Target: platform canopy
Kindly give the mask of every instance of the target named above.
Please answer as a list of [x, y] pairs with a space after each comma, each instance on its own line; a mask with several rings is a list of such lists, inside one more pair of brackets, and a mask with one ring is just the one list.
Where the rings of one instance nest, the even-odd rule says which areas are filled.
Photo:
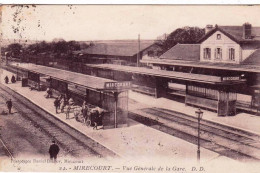
[[180, 72], [163, 70], [151, 69], [140, 67], [125, 66], [112, 64], [85, 64], [89, 67], [112, 70], [125, 72], [132, 73], [147, 75], [152, 76], [169, 78], [170, 79], [176, 79], [186, 81], [201, 83], [210, 84], [217, 84], [230, 85], [239, 83], [243, 83], [246, 81], [244, 80], [239, 79], [239, 77], [235, 78], [227, 77], [223, 77], [207, 75]]
[[93, 76], [77, 73], [68, 71], [54, 68], [39, 65], [29, 64], [20, 64], [15, 66], [17, 67], [27, 71], [39, 74], [41, 74], [49, 76], [52, 78], [59, 80], [61, 80], [67, 83], [71, 83], [85, 87], [89, 89], [102, 90], [104, 90], [105, 84], [105, 83], [110, 82], [116, 82], [116, 81], [108, 79]]
[[[251, 62], [247, 64], [243, 62], [242, 64], [229, 63], [213, 62], [209, 62], [193, 61], [181, 60], [163, 59], [143, 59], [139, 62], [145, 63], [161, 65], [174, 66], [194, 67], [199, 68], [203, 68], [215, 70], [228, 70], [233, 71], [252, 72], [260, 72], [260, 67], [259, 63], [253, 63]], [[253, 61], [253, 58], [250, 60]], [[260, 54], [260, 50], [258, 53]]]

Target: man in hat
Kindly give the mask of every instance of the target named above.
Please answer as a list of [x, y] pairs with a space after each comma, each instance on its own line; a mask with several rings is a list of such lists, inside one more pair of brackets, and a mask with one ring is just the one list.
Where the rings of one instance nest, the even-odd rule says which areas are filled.
[[8, 76], [7, 75], [4, 79], [6, 84], [8, 84], [9, 80]]
[[52, 144], [49, 149], [50, 159], [56, 162], [57, 156], [59, 152], [59, 150], [60, 150], [58, 145], [56, 143], [54, 139], [52, 142]]
[[12, 83], [15, 83], [16, 81], [15, 77], [16, 76], [12, 75], [11, 80]]
[[12, 103], [11, 99], [6, 102], [6, 104], [10, 115], [11, 113]]

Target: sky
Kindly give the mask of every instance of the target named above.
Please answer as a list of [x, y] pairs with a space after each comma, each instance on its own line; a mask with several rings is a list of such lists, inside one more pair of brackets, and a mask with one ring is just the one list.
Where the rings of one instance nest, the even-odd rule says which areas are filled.
[[[166, 33], [168, 34], [178, 28], [186, 26], [197, 26], [203, 28], [208, 24], [229, 25], [241, 25], [246, 22], [250, 23], [254, 26], [260, 26], [260, 6], [237, 6], [231, 5], [227, 6], [221, 5], [188, 5], [184, 6], [180, 5], [38, 5], [35, 7], [29, 6], [29, 8], [25, 7], [12, 7], [9, 5], [2, 6], [2, 21], [1, 26], [3, 39], [18, 39], [43, 40], [50, 41], [56, 38], [62, 38], [68, 41], [71, 40], [83, 41], [94, 40], [110, 40], [133, 39], [137, 39], [139, 34], [142, 39], [154, 39]], [[19, 30], [14, 33], [15, 29]]]

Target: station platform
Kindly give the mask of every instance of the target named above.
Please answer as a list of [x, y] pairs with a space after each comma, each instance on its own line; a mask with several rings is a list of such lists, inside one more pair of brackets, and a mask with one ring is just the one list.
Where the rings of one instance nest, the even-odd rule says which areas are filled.
[[[129, 104], [128, 109], [130, 110], [128, 111], [138, 112], [140, 109], [145, 108], [154, 107], [166, 109], [175, 111], [186, 114], [187, 115], [195, 117], [195, 112], [197, 108], [191, 106], [187, 106], [183, 103], [172, 100], [165, 98], [155, 98], [150, 96], [135, 92], [129, 91], [129, 98], [135, 101], [138, 104]], [[221, 124], [239, 129], [260, 135], [260, 125], [259, 127], [260, 116], [252, 115], [254, 114], [244, 113], [239, 113], [234, 116], [217, 116], [217, 113], [211, 111], [203, 110], [203, 115], [202, 119]], [[13, 66], [19, 65], [21, 67], [34, 66], [34, 64], [23, 63], [15, 64], [14, 62]]]
[[[192, 144], [183, 140], [151, 128], [129, 119], [129, 126], [122, 128], [93, 130], [93, 128], [86, 126], [74, 119], [72, 114], [70, 119], [67, 119], [64, 113], [55, 114], [54, 98], [45, 98], [44, 96], [47, 92], [31, 90], [27, 87], [21, 87], [21, 82], [19, 81], [13, 84], [4, 84], [4, 78], [6, 75], [10, 78], [13, 73], [3, 70], [0, 79], [2, 84], [6, 86], [27, 98], [32, 102], [67, 124], [81, 132], [94, 140], [112, 151], [121, 157], [128, 163], [138, 162], [141, 161], [144, 163], [157, 163], [159, 158], [160, 162], [164, 159], [168, 163], [181, 163], [197, 164], [196, 159], [197, 145]], [[201, 163], [214, 164], [220, 161], [228, 161], [232, 163], [236, 163], [238, 162], [203, 148], [201, 148]], [[156, 103], [150, 100], [149, 102]]]

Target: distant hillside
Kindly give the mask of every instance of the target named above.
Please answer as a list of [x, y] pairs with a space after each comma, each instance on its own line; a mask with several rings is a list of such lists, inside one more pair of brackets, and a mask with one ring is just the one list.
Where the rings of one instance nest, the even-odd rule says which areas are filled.
[[[138, 41], [137, 39], [133, 40], [129, 39], [125, 40], [97, 40], [81, 41], [76, 41], [80, 43], [80, 44], [84, 43], [88, 44], [92, 43], [97, 44], [102, 43], [107, 44], [111, 44], [116, 43], [114, 44], [123, 43], [137, 43]], [[7, 39], [3, 39], [1, 42], [1, 46], [5, 47], [10, 44], [14, 43], [18, 43], [24, 45], [24, 46], [37, 43], [37, 42], [39, 43], [43, 41], [44, 40], [21, 40]], [[142, 43], [148, 43], [146, 44], [152, 43], [156, 40], [141, 40]], [[46, 41], [47, 43], [51, 41]]]
[[[138, 40], [137, 39], [133, 40], [132, 39], [128, 39], [126, 40], [100, 40], [84, 41], [78, 41], [81, 43], [85, 43], [89, 44], [92, 43], [96, 44], [94, 43], [99, 44], [101, 43], [106, 44], [110, 44], [110, 45], [114, 43], [117, 44], [121, 43], [125, 44], [130, 43], [130, 44], [134, 43], [138, 43]], [[156, 40], [140, 40], [140, 42], [145, 43], [152, 43]]]
[[39, 41], [33, 40], [23, 40], [9, 39], [2, 39], [1, 41], [1, 45], [2, 47], [6, 47], [11, 44], [16, 43], [18, 43], [24, 46], [31, 45], [29, 44], [34, 44], [38, 42], [40, 42], [43, 40], [37, 40]]

